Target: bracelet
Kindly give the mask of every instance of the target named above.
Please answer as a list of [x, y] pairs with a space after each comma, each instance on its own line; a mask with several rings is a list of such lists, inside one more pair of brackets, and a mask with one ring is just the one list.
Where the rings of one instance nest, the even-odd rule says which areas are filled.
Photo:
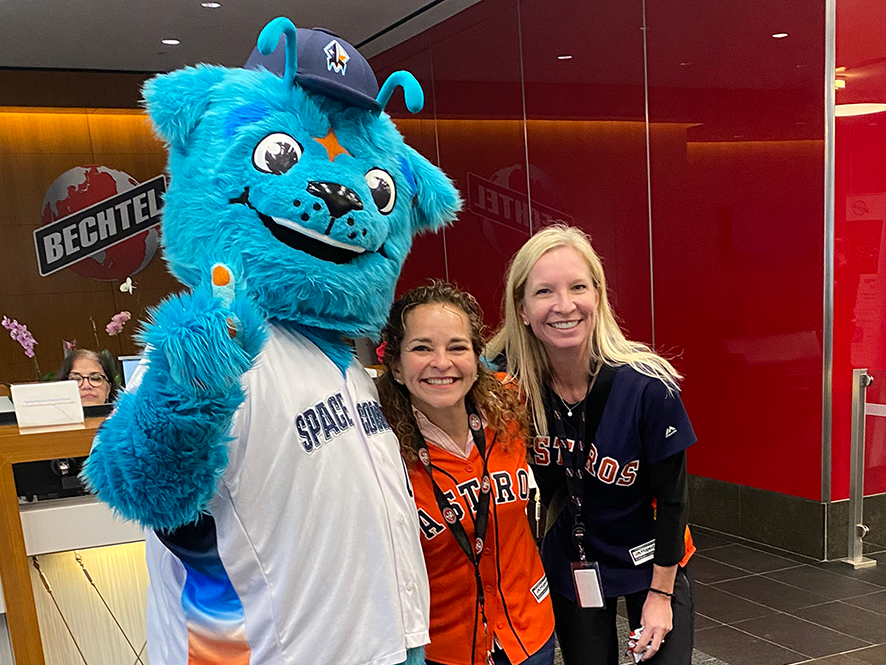
[[650, 586], [649, 591], [672, 599], [676, 596], [672, 593], [669, 593], [662, 590], [660, 590], [656, 588], [651, 587]]

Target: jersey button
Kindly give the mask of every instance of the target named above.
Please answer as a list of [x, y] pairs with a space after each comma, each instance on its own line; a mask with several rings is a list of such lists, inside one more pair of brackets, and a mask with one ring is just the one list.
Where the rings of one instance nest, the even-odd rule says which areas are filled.
[[484, 548], [484, 554], [487, 555], [491, 555], [492, 553], [491, 549], [487, 547], [488, 548]]
[[493, 586], [491, 585], [485, 585], [485, 591], [488, 593], [492, 593], [493, 591]]
[[471, 472], [473, 469], [473, 468], [472, 464], [468, 464], [464, 467], [467, 472]]
[[403, 525], [405, 525], [406, 521], [404, 516], [402, 514], [398, 514], [397, 519], [398, 523], [402, 526]]
[[496, 625], [499, 630], [500, 628], [500, 630], [504, 628], [504, 622], [500, 621], [496, 623]]
[[405, 586], [406, 591], [411, 593], [414, 589], [414, 585], [412, 581], [410, 580]]

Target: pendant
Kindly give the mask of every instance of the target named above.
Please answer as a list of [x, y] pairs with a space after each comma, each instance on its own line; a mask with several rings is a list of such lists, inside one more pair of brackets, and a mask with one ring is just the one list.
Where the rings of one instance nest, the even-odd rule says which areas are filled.
[[572, 417], [572, 411], [571, 409], [567, 409], [567, 415], [568, 417]]

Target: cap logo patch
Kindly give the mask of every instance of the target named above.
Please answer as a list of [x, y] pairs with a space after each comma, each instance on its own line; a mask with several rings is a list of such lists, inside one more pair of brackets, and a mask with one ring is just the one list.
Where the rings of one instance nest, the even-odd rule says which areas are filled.
[[327, 70], [339, 73], [344, 76], [346, 72], [347, 63], [350, 57], [341, 44], [334, 39], [326, 45], [324, 51], [327, 57]]

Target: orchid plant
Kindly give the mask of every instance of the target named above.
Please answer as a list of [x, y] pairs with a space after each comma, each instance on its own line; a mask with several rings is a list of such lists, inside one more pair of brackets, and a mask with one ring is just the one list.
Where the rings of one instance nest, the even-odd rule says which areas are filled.
[[[36, 376], [38, 380], [54, 380], [56, 372], [51, 372], [42, 376], [34, 348], [38, 343], [26, 326], [13, 319], [3, 316], [0, 325], [9, 331], [10, 337], [21, 345], [26, 356], [33, 359], [35, 367]], [[104, 329], [109, 336], [116, 336], [122, 332], [126, 323], [132, 318], [130, 311], [123, 310], [113, 316]], [[129, 277], [119, 286], [120, 292], [136, 295], [137, 303], [140, 308], [140, 296], [137, 290], [137, 284]], [[77, 347], [77, 339], [71, 341], [63, 340], [63, 345], [66, 356]], [[97, 349], [101, 347], [98, 336], [95, 321], [91, 315], [89, 318], [92, 325]], [[116, 362], [108, 349], [104, 349], [100, 355], [106, 356], [111, 366], [116, 368]]]
[[33, 359], [37, 378], [39, 380], [41, 375], [39, 366], [34, 349], [34, 346], [38, 344], [29, 330], [26, 325], [20, 323], [14, 319], [10, 320], [8, 317], [4, 316], [0, 325], [9, 331], [11, 338], [19, 343], [22, 347], [26, 356]]
[[[25, 324], [20, 323], [16, 320], [3, 316], [0, 325], [8, 331], [11, 338], [20, 344], [26, 356], [33, 359], [37, 380], [48, 381], [55, 380], [56, 372], [50, 372], [44, 376], [41, 372], [34, 348], [38, 343]], [[106, 333], [110, 336], [116, 336], [122, 332], [125, 325], [132, 317], [129, 311], [123, 310], [113, 316], [110, 321], [105, 327]], [[77, 347], [77, 339], [71, 341], [63, 340], [63, 347], [66, 356]], [[116, 362], [109, 350], [104, 348], [99, 355], [106, 356], [110, 366], [116, 368]], [[91, 315], [89, 318], [92, 325], [96, 343], [96, 348], [101, 348], [94, 319]], [[120, 381], [119, 375], [116, 380]]]
[[111, 321], [106, 326], [106, 331], [109, 336], [114, 336], [122, 332], [125, 323], [131, 319], [131, 312], [124, 310], [112, 317]]

